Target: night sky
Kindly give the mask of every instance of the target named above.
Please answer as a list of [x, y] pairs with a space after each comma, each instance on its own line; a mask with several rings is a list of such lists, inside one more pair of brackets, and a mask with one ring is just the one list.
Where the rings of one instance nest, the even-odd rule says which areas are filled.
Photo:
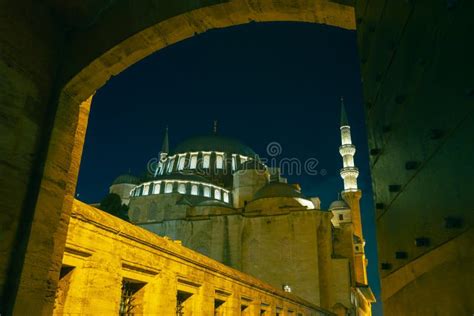
[[[284, 158], [296, 158], [303, 162], [310, 158], [319, 162], [315, 169], [319, 175], [286, 175], [290, 183], [300, 183], [306, 196], [319, 196], [325, 210], [343, 188], [343, 182], [338, 173], [343, 163], [338, 151], [340, 143], [339, 123], [340, 119], [340, 95], [344, 97], [354, 143], [357, 147], [355, 162], [360, 171], [359, 186], [363, 190], [362, 209], [364, 235], [367, 242], [366, 250], [369, 261], [369, 283], [380, 302], [380, 288], [378, 282], [373, 205], [369, 171], [367, 142], [362, 103], [362, 93], [355, 32], [316, 24], [280, 23], [255, 23], [207, 32], [160, 50], [110, 80], [94, 97], [89, 122], [77, 189], [78, 199], [91, 203], [100, 201], [108, 192], [108, 187], [118, 175], [130, 171], [138, 176], [146, 171], [148, 160], [158, 156], [165, 127], [169, 126], [170, 148], [189, 137], [211, 133], [214, 119], [218, 121], [218, 134], [240, 139], [263, 158], [269, 158], [266, 149], [269, 143], [278, 141], [283, 151], [275, 157], [277, 162]], [[374, 315], [382, 315], [379, 302], [373, 307]]]

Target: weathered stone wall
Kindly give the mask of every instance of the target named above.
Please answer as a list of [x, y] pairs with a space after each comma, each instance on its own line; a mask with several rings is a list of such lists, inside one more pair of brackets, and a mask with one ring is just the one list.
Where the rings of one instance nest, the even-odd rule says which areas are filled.
[[[32, 224], [42, 168], [38, 163], [44, 156], [44, 144], [47, 139], [48, 124], [55, 115], [48, 110], [56, 68], [53, 60], [56, 56], [57, 41], [60, 35], [54, 28], [50, 14], [43, 6], [33, 1], [18, 3], [14, 1], [1, 1], [0, 6], [0, 74], [0, 283], [0, 312], [10, 304], [19, 287], [19, 281], [23, 260], [29, 260], [30, 254], [26, 259], [24, 253], [28, 243], [29, 231]], [[50, 257], [38, 254], [31, 254], [32, 259], [43, 264], [45, 268], [36, 280], [29, 280], [29, 286], [47, 291], [47, 271], [50, 266]], [[22, 268], [24, 272], [34, 275], [37, 270], [31, 266]], [[40, 244], [50, 242], [50, 236], [39, 236], [38, 240]], [[45, 218], [37, 220], [45, 225], [49, 220]], [[31, 194], [34, 199], [28, 199]], [[50, 227], [54, 230], [58, 227]], [[11, 311], [12, 306], [8, 306]]]
[[[333, 249], [333, 236], [330, 212], [300, 209], [272, 214], [264, 209], [260, 212], [249, 215], [245, 213], [229, 214], [214, 212], [212, 207], [200, 216], [158, 221], [147, 223], [143, 222], [138, 225], [159, 235], [182, 241], [183, 245], [228, 265], [259, 278], [280, 289], [283, 285], [289, 285], [295, 294], [313, 303], [329, 309], [339, 302], [347, 308], [351, 307], [350, 296], [351, 281], [349, 276], [351, 267], [344, 255], [353, 256], [352, 237], [352, 229], [348, 229], [349, 234], [338, 234], [336, 249]], [[339, 251], [343, 243], [349, 252]], [[339, 256], [339, 260], [332, 260], [333, 256]], [[335, 264], [336, 274], [331, 270]], [[344, 299], [337, 302], [336, 298]]]
[[289, 315], [290, 310], [295, 315], [334, 315], [293, 295], [283, 292], [255, 278], [240, 272], [188, 249], [175, 242], [165, 239], [78, 201], [74, 201], [72, 216], [70, 221], [63, 265], [73, 269], [60, 280], [61, 285], [56, 297], [55, 314], [60, 315], [69, 313], [85, 315], [106, 315], [117, 314], [120, 303], [122, 279], [144, 282], [143, 288], [137, 293], [137, 311], [146, 314], [175, 315], [177, 290], [192, 294], [186, 303], [186, 309], [194, 315], [213, 315], [215, 298], [225, 302], [218, 310], [224, 315], [240, 315], [241, 306], [246, 305], [246, 315], [261, 315], [262, 310], [273, 316], [278, 310], [281, 315]]
[[[357, 1], [356, 12], [359, 48], [364, 86], [364, 94], [375, 202], [377, 203], [376, 218], [382, 281], [382, 293], [385, 315], [459, 315], [473, 313], [474, 294], [471, 277], [474, 273], [472, 254], [468, 256], [459, 240], [463, 234], [472, 234], [474, 196], [472, 192], [474, 145], [474, 71], [474, 41], [467, 40], [474, 30], [474, 5], [472, 1], [364, 1]], [[446, 257], [435, 255], [449, 244], [459, 249]], [[401, 282], [394, 288], [393, 279]]]

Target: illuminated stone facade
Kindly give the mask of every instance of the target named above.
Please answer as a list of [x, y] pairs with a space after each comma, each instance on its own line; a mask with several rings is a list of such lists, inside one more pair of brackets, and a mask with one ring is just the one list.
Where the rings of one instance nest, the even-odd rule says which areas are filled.
[[309, 316], [329, 316], [334, 314], [282, 290], [274, 288], [255, 278], [233, 269], [184, 247], [178, 242], [163, 238], [81, 202], [75, 199], [68, 230], [68, 234], [53, 315], [203, 315], [235, 315], [258, 316], [262, 315]]
[[368, 286], [359, 202], [361, 194], [357, 187], [357, 169], [354, 165], [355, 146], [351, 142], [350, 129], [342, 106], [344, 123], [340, 125], [342, 144], [340, 149], [343, 160], [341, 176], [344, 180], [343, 200], [332, 202], [329, 211], [321, 210], [319, 197], [304, 197], [298, 184], [288, 184], [276, 168], [269, 168], [260, 160], [253, 150], [236, 140], [214, 135], [192, 138], [176, 146], [172, 153], [169, 148], [168, 130], [165, 135], [159, 161], [153, 176], [130, 188], [135, 178], [125, 175], [120, 176], [110, 188], [110, 192], [127, 192], [121, 199], [129, 201], [129, 215], [131, 222], [156, 234], [180, 241], [183, 245], [234, 268], [259, 278], [277, 288], [284, 288], [317, 305], [337, 312], [341, 315], [369, 315], [374, 297]]

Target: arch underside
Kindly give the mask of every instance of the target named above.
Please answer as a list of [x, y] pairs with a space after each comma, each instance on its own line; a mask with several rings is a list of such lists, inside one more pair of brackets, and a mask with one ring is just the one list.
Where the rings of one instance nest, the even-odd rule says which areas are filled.
[[[197, 34], [213, 29], [222, 28], [253, 22], [290, 21], [324, 24], [343, 28], [351, 30], [355, 29], [355, 20], [354, 7], [326, 0], [295, 0], [289, 1], [267, 0], [234, 0], [222, 3], [211, 4], [218, 1], [207, 1], [207, 5], [199, 7], [183, 8], [175, 8], [175, 13], [170, 12], [171, 17], [163, 17], [164, 13], [159, 10], [152, 10], [154, 2], [157, 7], [157, 1], [143, 1], [144, 5], [134, 6], [132, 10], [113, 8], [108, 12], [103, 13], [101, 20], [86, 30], [74, 33], [68, 51], [67, 63], [63, 75], [67, 83], [63, 91], [67, 96], [79, 102], [84, 100], [105, 84], [110, 77], [118, 74], [125, 69], [156, 51]], [[137, 16], [143, 16], [143, 24], [136, 20]], [[117, 11], [122, 12], [120, 19], [116, 19]], [[186, 5], [179, 4], [173, 7]]]

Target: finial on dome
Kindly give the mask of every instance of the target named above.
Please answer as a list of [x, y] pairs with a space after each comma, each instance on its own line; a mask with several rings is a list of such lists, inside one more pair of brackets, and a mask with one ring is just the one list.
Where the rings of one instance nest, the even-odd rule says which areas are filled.
[[214, 120], [213, 130], [213, 134], [216, 135], [217, 135], [217, 120]]

